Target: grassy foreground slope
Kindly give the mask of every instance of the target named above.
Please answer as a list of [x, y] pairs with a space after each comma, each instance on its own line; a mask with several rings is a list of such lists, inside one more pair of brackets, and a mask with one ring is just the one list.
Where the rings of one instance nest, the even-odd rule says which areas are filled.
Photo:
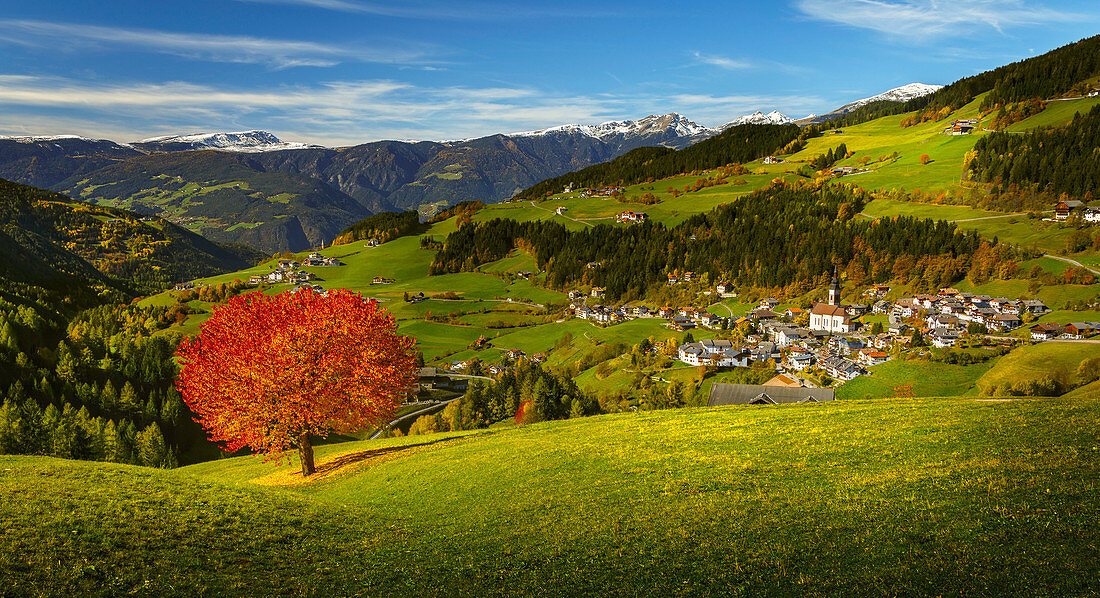
[[317, 450], [320, 470], [342, 463], [316, 481], [302, 485], [289, 466], [249, 458], [221, 460], [171, 471], [25, 457], [0, 457], [0, 567], [7, 595], [184, 595], [601, 596], [674, 595], [752, 596], [1011, 595], [1097, 595], [1100, 452], [1095, 428], [1100, 402], [1091, 397], [1072, 400], [981, 401], [969, 399], [858, 401], [776, 408], [720, 408], [620, 414], [455, 436], [416, 437], [323, 446]]

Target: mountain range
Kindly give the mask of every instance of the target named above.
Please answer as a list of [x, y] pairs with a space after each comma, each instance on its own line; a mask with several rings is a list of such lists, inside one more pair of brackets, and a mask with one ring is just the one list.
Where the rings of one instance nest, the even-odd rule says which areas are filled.
[[[0, 136], [0, 178], [58, 191], [84, 201], [157, 215], [216, 241], [243, 243], [264, 251], [299, 250], [332, 240], [347, 226], [373, 213], [414, 209], [430, 213], [463, 200], [502, 201], [540, 181], [613, 159], [639, 147], [662, 146], [679, 150], [741, 124], [783, 124], [797, 122], [774, 110], [767, 114], [757, 111], [716, 127], [704, 127], [676, 113], [592, 125], [570, 124], [539, 130], [452, 141], [377, 141], [349, 147], [331, 148], [285, 141], [266, 131], [186, 134], [154, 137], [128, 143], [69, 136]], [[857, 104], [880, 100], [900, 101], [936, 90], [937, 86], [910, 84], [845, 106], [829, 114], [843, 114]]]

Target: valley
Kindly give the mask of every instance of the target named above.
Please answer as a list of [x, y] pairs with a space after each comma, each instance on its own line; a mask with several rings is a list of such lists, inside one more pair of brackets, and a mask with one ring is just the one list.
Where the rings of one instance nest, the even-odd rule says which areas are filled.
[[[912, 83], [797, 120], [765, 108], [707, 127], [676, 113], [438, 141], [379, 141], [336, 147], [284, 140], [266, 131], [166, 134], [126, 143], [72, 136], [0, 136], [0, 515], [0, 573], [11, 596], [650, 595], [674, 596], [1095, 595], [1100, 396], [1100, 164], [1100, 35], [940, 86]], [[757, 67], [695, 52], [696, 60], [736, 72]], [[526, 90], [488, 90], [523, 100]]]

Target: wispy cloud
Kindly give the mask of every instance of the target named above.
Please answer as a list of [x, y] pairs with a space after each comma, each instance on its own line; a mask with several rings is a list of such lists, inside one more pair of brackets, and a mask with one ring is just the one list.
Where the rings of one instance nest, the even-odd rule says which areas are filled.
[[[53, 77], [0, 75], [0, 133], [33, 134], [74, 133], [123, 141], [170, 133], [263, 128], [292, 140], [344, 146], [379, 139], [455, 139], [542, 128], [567, 123], [590, 124], [676, 110], [705, 125], [718, 125], [748, 111], [778, 109], [793, 115], [824, 108], [825, 102], [814, 96], [780, 95], [631, 94], [563, 95], [525, 87], [420, 86], [393, 80], [337, 81], [316, 85], [247, 89], [172, 82], [113, 85]], [[121, 137], [119, 131], [131, 132]]]
[[274, 39], [249, 36], [174, 32], [24, 20], [2, 19], [0, 23], [0, 41], [55, 50], [59, 47], [113, 49], [128, 48], [218, 62], [263, 64], [278, 69], [300, 66], [327, 67], [346, 61], [354, 61], [406, 65], [431, 63], [428, 47], [403, 44], [385, 48], [376, 48], [326, 44], [309, 41]]
[[[449, 20], [509, 20], [548, 17], [601, 17], [622, 16], [621, 12], [614, 12], [591, 9], [560, 9], [551, 5], [536, 3], [532, 6], [513, 2], [497, 3], [475, 2], [432, 2], [410, 1], [382, 3], [359, 0], [236, 0], [241, 2], [299, 6], [334, 11], [410, 19]], [[638, 11], [631, 12], [637, 16]]]
[[1003, 33], [1009, 28], [1073, 21], [1081, 16], [1018, 0], [796, 0], [795, 6], [810, 18], [874, 31], [891, 36], [915, 40], [945, 37], [964, 37], [990, 29]]
[[737, 60], [722, 56], [703, 54], [699, 52], [694, 52], [693, 55], [696, 63], [714, 66], [728, 70], [741, 70], [750, 68], [754, 65], [747, 61], [741, 60]]

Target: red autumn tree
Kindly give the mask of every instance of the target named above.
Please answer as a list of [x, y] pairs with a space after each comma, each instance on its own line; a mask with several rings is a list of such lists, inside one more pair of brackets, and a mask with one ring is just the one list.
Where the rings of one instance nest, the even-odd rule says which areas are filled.
[[924, 165], [928, 164], [931, 160], [929, 155], [928, 154], [924, 154], [920, 156], [919, 160], [922, 165]]
[[298, 448], [304, 477], [315, 472], [310, 436], [324, 437], [334, 431], [354, 431], [386, 421], [416, 380], [417, 364], [412, 340], [398, 335], [393, 317], [379, 308], [378, 304], [346, 290], [333, 290], [324, 295], [305, 290], [273, 296], [257, 293], [231, 298], [226, 306], [216, 307], [196, 337], [184, 341], [176, 353], [182, 362], [177, 388], [211, 439], [234, 451], [246, 447], [271, 455], [292, 448]]

